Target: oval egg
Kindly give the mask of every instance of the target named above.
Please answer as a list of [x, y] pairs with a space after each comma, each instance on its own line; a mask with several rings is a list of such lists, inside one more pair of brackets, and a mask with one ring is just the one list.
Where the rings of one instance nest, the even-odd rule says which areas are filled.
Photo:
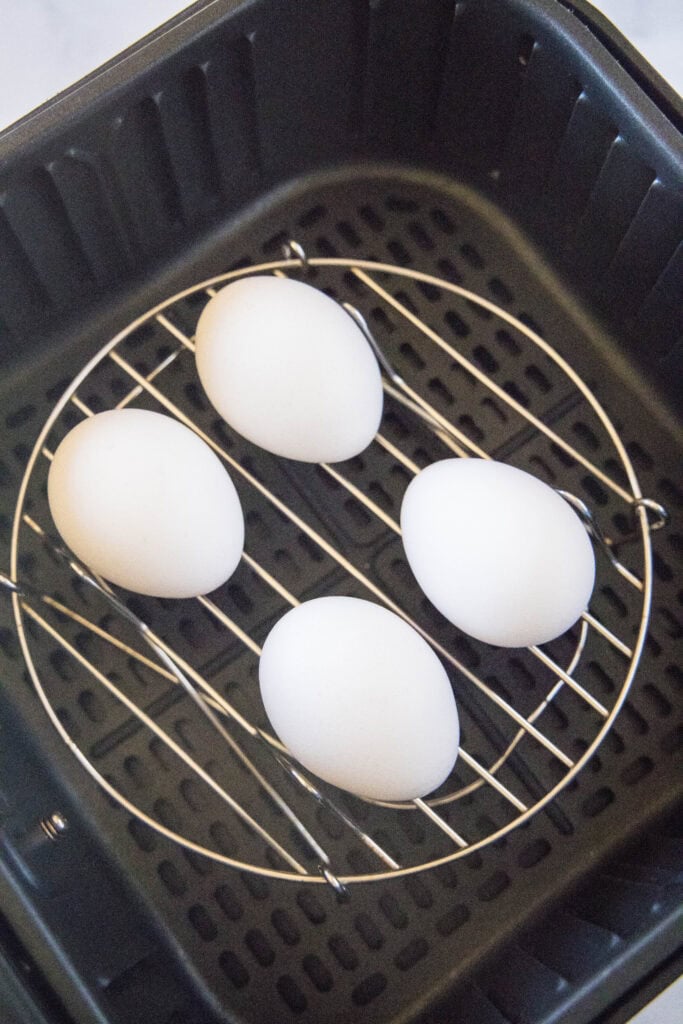
[[438, 787], [451, 772], [458, 752], [459, 720], [451, 685], [439, 658], [416, 631], [395, 614], [371, 602], [349, 597], [334, 596], [312, 599], [286, 613], [274, 626], [264, 644], [259, 669], [261, 694], [268, 717], [277, 735], [301, 764], [326, 781], [361, 796], [386, 801], [405, 801], [426, 795]]
[[48, 476], [48, 499], [54, 523], [66, 544], [83, 563], [110, 582], [142, 594], [171, 598], [183, 598], [211, 592], [232, 575], [241, 557], [244, 539], [244, 523], [240, 502], [232, 482], [221, 462], [208, 446], [187, 427], [163, 414], [131, 408], [103, 412], [83, 421], [67, 434], [55, 453]]
[[566, 632], [586, 609], [594, 585], [595, 561], [592, 546], [584, 526], [567, 502], [550, 487], [526, 472], [499, 462], [476, 459], [447, 459], [426, 467], [408, 486], [401, 509], [403, 544], [409, 564], [423, 592], [443, 615], [463, 631], [488, 643], [511, 648], [542, 644]]
[[196, 363], [200, 380], [212, 405], [232, 428], [248, 440], [274, 454], [306, 462], [335, 462], [354, 457], [369, 445], [377, 431], [382, 413], [383, 395], [378, 362], [360, 329], [338, 303], [312, 286], [293, 280], [268, 276], [252, 276], [230, 283], [211, 299], [200, 316], [196, 333]]

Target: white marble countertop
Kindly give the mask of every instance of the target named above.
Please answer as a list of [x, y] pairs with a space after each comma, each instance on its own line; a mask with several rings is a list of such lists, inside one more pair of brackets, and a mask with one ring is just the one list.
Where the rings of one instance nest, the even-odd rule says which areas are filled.
[[[78, 80], [188, 6], [181, 0], [16, 0], [0, 0], [0, 130]], [[683, 1], [673, 0], [595, 0], [595, 6], [599, 7], [646, 56], [679, 92], [683, 93]]]

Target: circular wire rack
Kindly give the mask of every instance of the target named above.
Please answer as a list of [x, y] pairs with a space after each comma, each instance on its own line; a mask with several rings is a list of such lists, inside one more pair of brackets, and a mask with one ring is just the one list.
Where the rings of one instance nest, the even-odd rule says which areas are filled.
[[[80, 371], [55, 406], [33, 448], [18, 495], [12, 533], [11, 575], [1, 580], [12, 593], [17, 632], [33, 685], [54, 728], [87, 772], [115, 803], [148, 827], [192, 851], [232, 867], [270, 877], [329, 884], [340, 894], [349, 883], [400, 877], [455, 860], [498, 841], [550, 803], [574, 779], [604, 739], [627, 696], [639, 662], [648, 625], [652, 582], [651, 531], [665, 522], [665, 509], [642, 495], [634, 468], [618, 433], [591, 390], [544, 338], [504, 309], [453, 282], [398, 266], [355, 259], [310, 257], [293, 241], [282, 259], [229, 271], [178, 293], [142, 315], [107, 343]], [[200, 311], [219, 286], [251, 274], [299, 275], [313, 280], [322, 272], [327, 288], [357, 321], [380, 360], [387, 403], [398, 409], [417, 432], [426, 431], [447, 456], [490, 458], [490, 454], [395, 371], [389, 346], [377, 343], [362, 314], [343, 298], [361, 296], [387, 310], [427, 353], [438, 349], [513, 415], [532, 437], [542, 437], [612, 493], [634, 519], [628, 568], [617, 545], [603, 535], [590, 507], [568, 489], [558, 489], [583, 520], [598, 550], [598, 575], [624, 591], [634, 612], [630, 637], [623, 637], [588, 610], [558, 648], [547, 644], [520, 652], [526, 674], [535, 680], [533, 694], [519, 699], [514, 684], [500, 688], [485, 671], [486, 660], [466, 658], [413, 609], [419, 592], [413, 580], [405, 580], [402, 593], [390, 592], [355, 552], [349, 554], [313, 517], [305, 518], [283, 489], [260, 471], [263, 454], [226, 430], [201, 400], [185, 403], [178, 396], [197, 392], [193, 335]], [[199, 665], [178, 649], [176, 624], [186, 602], [140, 602], [115, 592], [52, 539], [45, 493], [47, 469], [57, 443], [78, 419], [133, 404], [167, 413], [197, 433], [220, 456], [238, 487], [247, 516], [247, 543], [239, 571], [255, 578], [279, 607], [271, 622], [303, 599], [251, 543], [248, 512], [252, 496], [273, 510], [277, 529], [293, 528], [308, 550], [331, 564], [329, 592], [352, 593], [379, 602], [403, 617], [430, 643], [450, 673], [464, 729], [455, 771], [435, 795], [403, 804], [361, 800], [311, 778], [269, 731], [254, 678], [261, 645], [241, 624], [229, 590], [196, 599], [221, 648], [226, 634], [244, 651], [237, 697], [222, 685], [226, 667], [203, 656]], [[519, 401], [419, 316], [398, 288], [405, 280], [454, 295], [518, 332], [562, 372], [607, 439], [623, 470], [617, 479]], [[198, 804], [211, 804], [208, 829], [184, 829], [159, 811], [159, 802], [123, 788], [106, 768], [105, 742], [81, 741], [62, 707], [64, 685], [53, 669], [65, 659], [116, 704], [122, 716], [119, 744], [138, 743], [141, 732], [204, 792]], [[307, 490], [327, 485], [349, 496], [395, 540], [401, 527], [373, 493], [363, 492], [346, 464], [299, 467]], [[590, 644], [606, 644], [622, 666], [608, 703], [581, 678], [582, 656]], [[407, 448], [382, 429], [372, 443], [388, 473], [395, 467], [409, 481], [421, 468]], [[577, 717], [585, 739], [579, 757], [565, 749], [549, 715], [561, 703], [565, 717]], [[181, 698], [202, 738], [200, 749], [165, 723], [166, 710]], [[161, 683], [172, 697], [155, 702], [128, 683], [132, 674]], [[62, 596], [68, 577], [79, 593], [87, 589], [96, 605], [85, 614]], [[25, 583], [21, 565], [30, 550], [38, 586]], [[112, 393], [110, 373], [128, 382]], [[237, 827], [239, 843], [224, 840]]]

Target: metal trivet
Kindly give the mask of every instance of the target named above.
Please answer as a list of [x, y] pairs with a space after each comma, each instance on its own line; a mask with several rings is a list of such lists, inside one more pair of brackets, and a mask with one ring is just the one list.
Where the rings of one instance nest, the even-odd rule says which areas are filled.
[[[341, 895], [348, 883], [399, 877], [452, 861], [499, 840], [550, 802], [575, 778], [605, 737], [629, 692], [643, 648], [650, 610], [652, 579], [650, 532], [666, 523], [666, 509], [643, 496], [632, 464], [617, 431], [587, 385], [542, 337], [508, 312], [457, 284], [399, 266], [340, 258], [308, 258], [297, 242], [290, 242], [283, 259], [230, 271], [179, 293], [138, 318], [103, 347], [75, 378], [47, 420], [30, 456], [17, 500], [11, 544], [11, 574], [0, 581], [12, 595], [18, 637], [35, 689], [54, 727], [84, 768], [111, 798], [143, 823], [186, 848], [232, 867], [271, 877], [330, 884]], [[347, 556], [260, 477], [257, 448], [253, 459], [236, 457], [225, 434], [211, 429], [212, 410], [186, 412], [175, 396], [195, 382], [193, 331], [184, 327], [190, 302], [196, 324], [202, 299], [215, 295], [215, 286], [255, 273], [316, 273], [335, 274], [335, 297], [363, 292], [444, 354], [513, 413], [532, 435], [538, 433], [620, 500], [635, 523], [631, 541], [641, 544], [639, 573], [623, 564], [617, 545], [604, 536], [588, 505], [568, 490], [557, 489], [573, 505], [605, 557], [598, 560], [598, 574], [624, 590], [624, 605], [638, 599], [632, 644], [587, 611], [574, 632], [572, 653], [562, 666], [544, 645], [520, 653], [542, 689], [542, 699], [523, 710], [401, 607], [365, 566]], [[154, 622], [79, 563], [51, 536], [44, 489], [52, 435], [63, 435], [77, 417], [137, 402], [170, 414], [195, 431], [222, 459], [239, 487], [247, 514], [250, 494], [264, 501], [343, 577], [335, 591], [348, 587], [402, 615], [432, 646], [450, 671], [464, 728], [455, 773], [434, 796], [402, 805], [359, 800], [311, 778], [258, 720], [263, 714], [254, 678], [247, 681], [252, 707], [241, 711], [209, 677], [222, 674], [193, 663], [155, 630]], [[627, 485], [605, 471], [534, 414], [421, 319], [393, 286], [403, 279], [456, 295], [520, 333], [558, 366], [599, 421], [621, 463]], [[50, 670], [56, 651], [124, 708], [127, 716], [120, 743], [143, 730], [205, 790], [205, 800], [216, 802], [221, 829], [211, 828], [205, 836], [188, 835], [122, 790], [100, 764], [102, 743], [80, 743], [59, 707], [61, 684]], [[491, 458], [487, 452], [400, 377], [354, 305], [342, 303], [366, 335], [380, 361], [387, 400], [409, 410], [419, 430], [426, 425], [445, 447], [460, 457]], [[185, 693], [206, 739], [206, 749], [197, 751], [163, 724], [169, 700], [156, 705], [130, 695], [130, 667]], [[587, 642], [605, 644], [618, 654], [622, 668], [608, 704], [576, 677]], [[34, 579], [55, 572], [93, 593], [100, 614], [83, 615], [58, 593], [27, 582], [20, 568], [30, 546]], [[400, 535], [399, 525], [380, 503], [353, 482], [347, 464], [317, 468], [393, 535]], [[592, 735], [579, 757], [572, 757], [543, 722], [558, 698]], [[222, 589], [217, 596], [196, 598], [204, 614], [241, 644], [254, 664], [260, 644], [242, 628]], [[247, 515], [247, 544], [239, 571], [254, 575], [277, 599], [281, 613], [301, 601], [251, 549]], [[380, 430], [374, 441], [387, 463], [409, 478], [421, 468], [403, 447]], [[152, 368], [137, 365], [134, 356], [153, 325], [170, 343]], [[399, 836], [418, 814], [425, 837], [408, 849]], [[227, 848], [224, 836], [238, 821], [244, 826], [241, 842], [247, 854]], [[114, 367], [130, 382], [124, 394], [112, 394], [106, 374]]]

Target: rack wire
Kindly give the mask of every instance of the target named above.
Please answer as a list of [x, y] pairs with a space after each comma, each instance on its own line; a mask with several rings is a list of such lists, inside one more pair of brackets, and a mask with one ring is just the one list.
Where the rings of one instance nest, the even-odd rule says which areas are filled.
[[[366, 260], [309, 257], [292, 241], [282, 259], [232, 270], [180, 292], [139, 317], [103, 347], [78, 374], [54, 408], [34, 446], [19, 490], [12, 531], [10, 575], [0, 579], [12, 596], [17, 632], [33, 684], [53, 727], [90, 776], [119, 805], [150, 828], [198, 854], [230, 866], [266, 876], [330, 885], [341, 895], [349, 883], [399, 877], [450, 862], [500, 840], [548, 804], [576, 777], [610, 730], [634, 679], [647, 631], [652, 585], [651, 531], [666, 522], [665, 508], [642, 494], [633, 465], [615, 427], [588, 386], [544, 338], [507, 311], [455, 283], [403, 267]], [[543, 689], [542, 700], [523, 708], [463, 659], [362, 564], [348, 554], [258, 473], [258, 456], [238, 458], [200, 411], [188, 412], [176, 396], [178, 380], [195, 380], [193, 333], [181, 325], [191, 299], [194, 312], [224, 284], [252, 274], [313, 274], [322, 271], [332, 276], [335, 297], [352, 290], [396, 313], [404, 327], [440, 351], [511, 411], [522, 425], [551, 442], [620, 500], [633, 517], [642, 561], [637, 572], [624, 564], [587, 505], [568, 490], [559, 491], [573, 505], [604, 555], [598, 569], [638, 600], [634, 639], [619, 635], [589, 610], [583, 616], [564, 664], [545, 647], [531, 647], [526, 654]], [[465, 726], [454, 776], [432, 797], [403, 804], [353, 799], [308, 776], [267, 729], [252, 682], [245, 712], [127, 602], [50, 537], [45, 498], [45, 469], [52, 457], [51, 438], [65, 431], [74, 417], [138, 402], [165, 412], [197, 433], [220, 457], [242, 490], [246, 508], [251, 494], [269, 505], [281, 522], [296, 529], [331, 567], [340, 593], [352, 589], [398, 613], [426, 639], [449, 669]], [[65, 723], [40, 645], [62, 652], [123, 709], [136, 729], [144, 728], [220, 803], [221, 812], [245, 825], [248, 856], [240, 856], [166, 823], [112, 781]], [[626, 486], [510, 394], [400, 299], [395, 287], [405, 279], [450, 293], [503, 321], [553, 361], [594, 414], [621, 462]], [[374, 348], [381, 364], [387, 402], [408, 410], [416, 425], [428, 428], [447, 451], [461, 457], [491, 458], [490, 454], [399, 375], [355, 306], [344, 303]], [[160, 723], [163, 717], [130, 696], [125, 683], [132, 665], [183, 693], [209, 733], [210, 767]], [[30, 548], [40, 581], [41, 567], [70, 575], [94, 594], [100, 607], [131, 628], [127, 637], [111, 625], [109, 616], [84, 615], [56, 593], [23, 581], [22, 559]], [[621, 663], [621, 677], [608, 704], [576, 676], [587, 644], [605, 644]], [[240, 625], [239, 616], [222, 593], [195, 599], [205, 615], [241, 645], [252, 668], [261, 652], [258, 640]], [[353, 499], [392, 536], [400, 537], [400, 526], [386, 509], [354, 482], [346, 464], [322, 465], [319, 470]], [[548, 709], [561, 698], [592, 736], [581, 755], [573, 757], [546, 723]], [[241, 570], [256, 578], [283, 611], [303, 600], [251, 549], [248, 535]], [[135, 343], [151, 325], [168, 337], [169, 347], [151, 369], [135, 361]], [[421, 468], [401, 444], [380, 429], [372, 445], [410, 478]], [[399, 840], [406, 814], [418, 815], [427, 837], [417, 855]], [[115, 367], [129, 383], [125, 393], [113, 402], [97, 375], [105, 367]], [[240, 767], [239, 781], [231, 771], [213, 770], [220, 743]], [[85, 634], [116, 668], [107, 670], [76, 641]], [[486, 815], [476, 813], [494, 807], [499, 820]], [[321, 814], [329, 821], [321, 839]]]

